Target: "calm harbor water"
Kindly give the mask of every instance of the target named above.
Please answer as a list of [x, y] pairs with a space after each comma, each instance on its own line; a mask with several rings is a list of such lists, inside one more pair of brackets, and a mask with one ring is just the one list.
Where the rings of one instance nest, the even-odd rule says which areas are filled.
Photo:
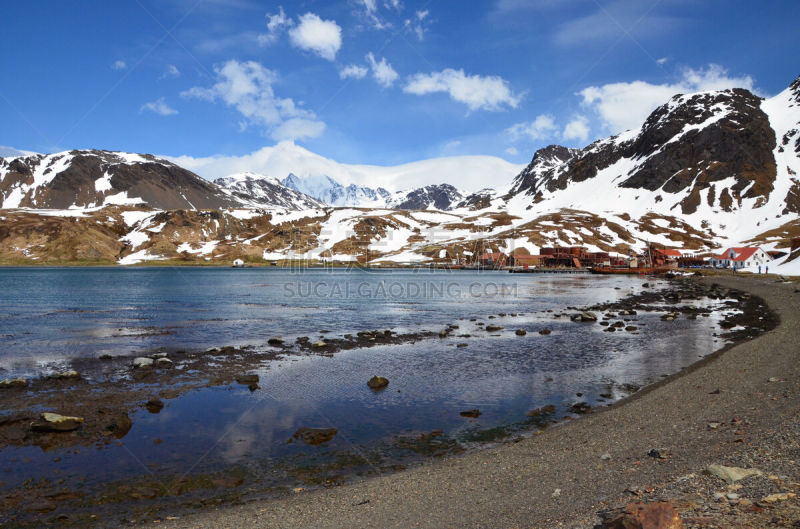
[[[568, 276], [457, 271], [412, 271], [140, 268], [132, 269], [27, 269], [0, 269], [0, 377], [45, 373], [65, 367], [71, 358], [141, 353], [179, 349], [199, 351], [227, 345], [249, 345], [267, 350], [266, 339], [280, 335], [289, 342], [298, 337], [335, 337], [370, 329], [392, 329], [398, 332], [437, 331], [452, 323], [460, 328], [448, 338], [338, 352], [333, 357], [288, 355], [260, 370], [260, 389], [252, 392], [240, 385], [203, 388], [169, 401], [161, 413], [152, 414], [141, 408], [130, 414], [134, 427], [122, 440], [102, 446], [46, 452], [34, 447], [0, 449], [1, 489], [18, 487], [27, 479], [53, 478], [55, 456], [59, 478], [66, 485], [92, 491], [130, 480], [150, 478], [167, 479], [237, 470], [251, 496], [385, 472], [456, 449], [472, 449], [510, 433], [523, 435], [533, 427], [525, 412], [552, 403], [563, 417], [576, 402], [602, 406], [626, 394], [626, 384], [644, 384], [676, 371], [725, 344], [714, 337], [722, 312], [694, 320], [681, 318], [666, 325], [659, 312], [637, 314], [638, 332], [607, 333], [597, 324], [577, 324], [552, 315], [568, 308], [615, 300], [641, 291], [644, 280], [636, 277]], [[303, 427], [338, 427], [336, 438], [320, 447], [286, 442], [297, 428]], [[386, 392], [371, 392], [364, 383], [376, 373], [392, 381]], [[441, 429], [434, 444], [423, 448], [405, 441]], [[506, 327], [499, 334], [481, 331], [478, 322]], [[463, 418], [459, 412], [477, 407], [482, 413], [478, 419]], [[551, 336], [539, 336], [538, 329], [552, 328]], [[515, 336], [514, 329], [527, 329], [527, 337]], [[666, 286], [649, 278], [651, 289]]]

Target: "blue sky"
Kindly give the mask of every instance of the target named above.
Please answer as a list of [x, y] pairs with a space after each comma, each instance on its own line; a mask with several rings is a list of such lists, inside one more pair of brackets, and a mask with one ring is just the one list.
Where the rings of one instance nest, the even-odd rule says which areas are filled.
[[795, 0], [760, 3], [732, 0], [483, 0], [352, 0], [334, 1], [176, 0], [5, 2], [0, 66], [4, 76], [0, 88], [0, 144], [43, 153], [82, 147], [202, 157], [214, 155], [241, 156], [286, 139], [339, 162], [390, 165], [432, 157], [474, 154], [499, 156], [516, 163], [528, 161], [536, 148], [553, 143], [578, 146], [637, 125], [654, 107], [674, 93], [743, 85], [766, 97], [782, 91], [800, 72], [796, 35], [800, 4]]

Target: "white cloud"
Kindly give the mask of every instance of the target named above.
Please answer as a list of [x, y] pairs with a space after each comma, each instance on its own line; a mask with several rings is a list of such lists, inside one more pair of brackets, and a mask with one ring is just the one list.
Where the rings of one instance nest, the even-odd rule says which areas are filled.
[[159, 115], [164, 116], [174, 115], [178, 114], [178, 111], [172, 108], [166, 103], [163, 97], [152, 102], [148, 102], [142, 105], [139, 112], [141, 113], [145, 111], [152, 112]]
[[293, 21], [286, 17], [283, 7], [279, 5], [279, 12], [273, 15], [268, 13], [266, 16], [267, 20], [267, 33], [258, 35], [258, 41], [259, 45], [264, 46], [272, 44], [277, 41], [284, 29], [293, 25]]
[[240, 62], [233, 59], [215, 67], [216, 81], [210, 88], [194, 87], [181, 93], [183, 97], [200, 99], [212, 102], [219, 100], [228, 106], [235, 108], [244, 118], [242, 128], [253, 125], [270, 132], [273, 138], [290, 139], [297, 139], [313, 137], [321, 134], [326, 125], [318, 120], [313, 112], [301, 108], [290, 98], [280, 98], [275, 95], [272, 85], [278, 80], [277, 74], [254, 61]]
[[405, 29], [414, 33], [420, 41], [424, 40], [424, 37], [427, 30], [429, 10], [417, 10], [413, 19], [406, 19], [404, 22]]
[[271, 138], [277, 141], [282, 141], [309, 138], [320, 136], [325, 130], [325, 123], [316, 120], [301, 118], [291, 118], [280, 125], [271, 132]]
[[566, 124], [562, 133], [562, 139], [569, 141], [570, 140], [575, 140], [585, 142], [588, 140], [590, 131], [589, 127], [588, 120], [585, 116], [576, 116], [571, 121]]
[[419, 73], [411, 76], [403, 90], [407, 93], [418, 95], [422, 95], [440, 92], [446, 93], [455, 101], [466, 104], [471, 111], [480, 109], [494, 111], [502, 110], [505, 105], [516, 109], [522, 97], [513, 93], [507, 81], [497, 76], [466, 75], [463, 70], [445, 69], [444, 71], [427, 74]]
[[391, 8], [399, 12], [405, 7], [401, 1], [401, 0], [389, 0], [384, 4], [387, 9]]
[[383, 57], [380, 62], [376, 61], [374, 54], [370, 52], [366, 55], [366, 59], [369, 63], [373, 78], [383, 87], [390, 87], [398, 79], [399, 75], [387, 61]]
[[340, 79], [352, 78], [357, 79], [363, 79], [367, 75], [369, 71], [366, 67], [358, 65], [353, 64], [344, 67], [339, 70]]
[[[198, 174], [205, 178], [212, 179], [239, 172], [249, 171], [283, 179], [290, 173], [303, 177], [316, 177], [329, 176], [344, 185], [354, 184], [385, 188], [391, 191], [444, 182], [456, 183], [459, 188], [471, 191], [494, 185], [509, 183], [526, 165], [515, 164], [494, 156], [451, 156], [417, 161], [395, 166], [383, 166], [346, 164], [318, 155], [290, 141], [285, 141], [238, 156], [225, 156], [221, 155], [199, 158], [188, 156], [164, 156], [169, 160]], [[487, 182], [487, 175], [491, 175], [491, 182]]]
[[292, 45], [303, 50], [312, 52], [327, 60], [333, 61], [342, 44], [341, 28], [334, 20], [323, 20], [318, 15], [311, 13], [306, 13], [299, 18], [298, 24], [289, 31], [290, 40]]
[[661, 66], [667, 63], [670, 60], [666, 57], [664, 57], [657, 59], [656, 62], [659, 66]]
[[116, 71], [120, 71], [126, 69], [127, 65], [125, 61], [121, 60], [116, 60], [111, 66], [112, 69]]
[[[358, 0], [358, 4], [364, 10], [357, 13], [366, 20], [374, 29], [382, 30], [392, 27], [391, 23], [382, 20], [378, 13], [378, 4], [376, 0]], [[384, 6], [388, 8], [392, 7], [400, 11], [403, 5], [398, 2], [393, 1], [388, 3]]]
[[163, 73], [159, 76], [159, 80], [170, 78], [176, 78], [180, 76], [180, 71], [176, 66], [172, 65], [167, 65]]
[[505, 153], [511, 156], [517, 156], [519, 153], [518, 149], [512, 146], [512, 147], [507, 148], [505, 151]]
[[549, 115], [539, 115], [533, 121], [514, 124], [506, 130], [506, 134], [510, 137], [511, 141], [517, 141], [522, 138], [525, 138], [534, 141], [545, 139], [553, 136], [554, 132], [557, 128], [553, 117]]
[[582, 105], [596, 114], [600, 119], [602, 124], [610, 133], [614, 134], [640, 126], [652, 111], [676, 94], [740, 87], [752, 90], [754, 86], [754, 79], [747, 75], [738, 77], [729, 75], [727, 70], [718, 65], [711, 64], [705, 69], [683, 69], [679, 80], [673, 83], [653, 84], [643, 81], [612, 83], [600, 86], [590, 86], [576, 94], [582, 97]]

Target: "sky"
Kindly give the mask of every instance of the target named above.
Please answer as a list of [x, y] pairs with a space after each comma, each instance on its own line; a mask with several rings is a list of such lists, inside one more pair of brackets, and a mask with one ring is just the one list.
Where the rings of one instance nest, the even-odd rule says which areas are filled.
[[739, 86], [767, 97], [778, 93], [800, 74], [800, 57], [796, 51], [800, 2], [793, 0], [756, 3], [744, 0], [354, 0], [329, 1], [184, 0], [46, 1], [3, 3], [3, 38], [0, 47], [0, 146], [37, 152], [55, 152], [76, 148], [94, 148], [194, 158], [240, 158], [280, 142], [292, 142], [324, 157], [350, 164], [392, 165], [445, 156], [486, 155], [526, 164], [536, 149], [554, 143], [577, 147], [639, 125], [651, 111], [674, 94]]

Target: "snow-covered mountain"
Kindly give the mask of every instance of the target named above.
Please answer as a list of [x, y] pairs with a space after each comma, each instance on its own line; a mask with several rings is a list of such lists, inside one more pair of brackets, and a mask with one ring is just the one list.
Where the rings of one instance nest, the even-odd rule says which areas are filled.
[[268, 209], [277, 208], [282, 208], [290, 210], [303, 210], [324, 207], [324, 203], [308, 195], [286, 186], [275, 178], [248, 172], [231, 175], [216, 179], [214, 182], [239, 200], [254, 206]]
[[292, 172], [280, 182], [288, 188], [303, 193], [331, 206], [383, 207], [392, 193], [380, 187], [373, 189], [369, 187], [352, 184], [345, 186], [326, 175], [320, 175], [299, 177]]
[[169, 161], [146, 154], [90, 150], [74, 150], [51, 154], [37, 154], [0, 158], [0, 208], [31, 208], [54, 209], [97, 207], [108, 205], [133, 205], [140, 204], [159, 209], [199, 209], [241, 206], [242, 202], [226, 193], [216, 185]]

